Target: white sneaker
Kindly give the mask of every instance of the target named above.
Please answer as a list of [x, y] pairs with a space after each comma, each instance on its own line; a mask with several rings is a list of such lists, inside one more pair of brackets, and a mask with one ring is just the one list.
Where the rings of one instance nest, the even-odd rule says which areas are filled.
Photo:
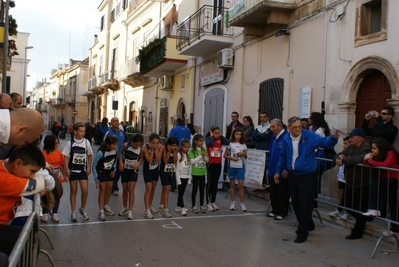
[[158, 212], [163, 212], [164, 210], [164, 205], [159, 205]]
[[59, 223], [59, 217], [57, 213], [54, 213], [52, 216], [52, 221], [55, 223]]
[[215, 211], [214, 210], [211, 204], [209, 204], [207, 206], [206, 205], [207, 211], [211, 212]]
[[115, 196], [118, 196], [118, 191], [116, 190], [111, 193]]
[[235, 210], [235, 202], [233, 202], [235, 201], [231, 202], [229, 210], [230, 209], [231, 210]]
[[89, 217], [87, 213], [86, 209], [81, 208], [79, 209], [81, 216], [82, 214], [83, 219], [85, 220], [89, 220]]
[[218, 207], [215, 203], [215, 202], [211, 203], [211, 204], [214, 211], [220, 210], [219, 209]]
[[170, 209], [164, 209], [163, 212], [163, 217], [167, 218], [171, 218], [172, 216], [169, 210]]
[[196, 214], [198, 213], [198, 209], [197, 206], [193, 206], [191, 209], [192, 212]]
[[399, 233], [398, 233], [391, 231], [385, 231], [381, 233], [383, 234], [381, 235], [388, 236], [392, 236], [399, 235]]
[[144, 216], [147, 220], [148, 219], [153, 219], [153, 216], [150, 210], [150, 209], [146, 210], [145, 209]]
[[77, 222], [77, 215], [75, 211], [71, 213], [71, 222]]
[[158, 212], [152, 205], [149, 210], [150, 210], [151, 214], [157, 214]]
[[45, 215], [44, 213], [42, 217], [41, 215], [40, 221], [44, 223], [48, 223], [48, 214], [46, 213]]
[[241, 210], [242, 212], [246, 212], [247, 211], [246, 207], [244, 203], [241, 203]]
[[183, 209], [179, 206], [176, 206], [175, 211], [177, 212], [179, 212]]
[[106, 220], [105, 215], [105, 214], [104, 210], [100, 210], [98, 216], [99, 221], [105, 221]]
[[206, 213], [206, 209], [207, 211], [206, 207], [202, 206], [200, 208], [200, 212], [202, 213]]
[[125, 208], [122, 208], [118, 215], [120, 216], [124, 216], [128, 214], [128, 209], [124, 207]]
[[107, 205], [105, 206], [104, 207], [104, 211], [107, 216], [112, 216], [116, 213], [115, 212], [111, 210], [111, 208]]
[[133, 220], [134, 216], [133, 217], [133, 213], [130, 209], [127, 213], [127, 217], [129, 220]]
[[182, 208], [180, 212], [180, 215], [183, 216], [187, 216], [187, 209], [183, 208]]
[[328, 213], [330, 216], [335, 217], [340, 217], [341, 216], [341, 212], [336, 209], [333, 211]]
[[345, 221], [352, 220], [353, 218], [350, 214], [346, 213], [344, 214], [339, 218]]
[[362, 213], [363, 216], [369, 216], [376, 217], [381, 215], [380, 211], [373, 209], [369, 209], [366, 213]]

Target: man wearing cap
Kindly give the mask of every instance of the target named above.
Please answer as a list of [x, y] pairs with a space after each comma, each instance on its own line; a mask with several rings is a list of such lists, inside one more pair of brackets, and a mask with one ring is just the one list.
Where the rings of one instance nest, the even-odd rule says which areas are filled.
[[315, 149], [319, 147], [328, 148], [332, 148], [337, 144], [338, 138], [337, 130], [333, 135], [326, 137], [322, 137], [311, 131], [302, 129], [301, 120], [299, 117], [291, 117], [288, 121], [289, 134], [285, 135], [282, 140], [280, 156], [274, 177], [275, 183], [278, 184], [280, 179], [288, 179], [288, 183], [294, 210], [298, 223], [297, 236], [294, 243], [302, 243], [306, 241], [308, 236], [309, 231], [314, 230], [315, 226], [312, 217], [317, 185], [317, 165]]
[[[385, 139], [392, 145], [396, 137], [398, 132], [398, 128], [394, 125], [392, 120], [394, 116], [394, 110], [391, 106], [387, 106], [382, 109], [380, 113], [374, 110], [370, 111], [366, 114], [361, 127], [365, 132], [366, 135], [371, 136], [371, 140], [380, 137]], [[370, 121], [373, 116], [376, 120], [375, 125], [370, 129], [369, 126]]]
[[[365, 155], [371, 150], [371, 146], [365, 139], [365, 131], [361, 128], [355, 128], [349, 133], [350, 139], [350, 145], [346, 147], [343, 151], [337, 154], [335, 159], [336, 165], [340, 166], [345, 165], [344, 170], [346, 182], [344, 197], [344, 206], [354, 210], [366, 212], [368, 207], [369, 195], [369, 182], [370, 174], [368, 168], [363, 168], [360, 166], [356, 166], [356, 164], [361, 163]], [[346, 211], [356, 219], [354, 227], [349, 235], [345, 238], [351, 240], [355, 239], [362, 238], [364, 231], [366, 222], [372, 220], [370, 217], [364, 216], [360, 213], [349, 211]]]

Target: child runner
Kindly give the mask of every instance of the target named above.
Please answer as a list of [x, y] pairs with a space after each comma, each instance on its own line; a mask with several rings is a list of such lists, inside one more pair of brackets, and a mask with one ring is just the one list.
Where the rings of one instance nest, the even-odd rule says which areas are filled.
[[247, 211], [244, 202], [244, 183], [245, 175], [244, 162], [244, 158], [247, 158], [247, 148], [245, 144], [245, 139], [244, 134], [241, 128], [235, 128], [232, 133], [230, 140], [230, 145], [226, 149], [224, 156], [225, 159], [228, 160], [228, 174], [230, 181], [230, 193], [231, 201], [230, 210], [235, 210], [235, 177], [238, 181], [239, 193], [241, 205], [241, 211]]
[[98, 201], [99, 206], [99, 210], [98, 219], [101, 221], [105, 221], [105, 215], [112, 216], [115, 214], [111, 209], [108, 204], [110, 199], [116, 168], [117, 150], [117, 146], [118, 140], [115, 136], [107, 135], [104, 141], [100, 147], [93, 161], [92, 169], [93, 175], [94, 180], [96, 184], [96, 188], [99, 188]]
[[152, 214], [156, 214], [157, 210], [152, 206], [152, 200], [153, 202], [155, 188], [159, 179], [159, 165], [163, 152], [164, 147], [160, 143], [160, 139], [159, 135], [155, 133], [151, 133], [149, 137], [149, 141], [142, 149], [143, 156], [144, 160], [143, 169], [143, 174], [146, 188], [144, 196], [145, 210], [144, 217], [148, 219], [154, 219]]
[[208, 171], [208, 177], [206, 189], [207, 199], [207, 210], [210, 211], [218, 210], [219, 208], [215, 203], [219, 178], [221, 173], [222, 165], [222, 145], [229, 145], [230, 143], [228, 139], [221, 135], [220, 129], [217, 125], [212, 126], [208, 136], [207, 136], [205, 141], [206, 143], [208, 154], [210, 156], [209, 160]]
[[[52, 166], [54, 175], [62, 183], [67, 181], [62, 177], [66, 177], [65, 173], [63, 157], [61, 151], [58, 149], [59, 145], [59, 140], [57, 136], [53, 135], [47, 135], [44, 140], [44, 146], [42, 152], [47, 163]], [[58, 210], [59, 208], [61, 195], [59, 198], [55, 200], [54, 206], [51, 211], [52, 220], [55, 224], [59, 222]], [[43, 215], [41, 218], [41, 222], [48, 223], [48, 216], [50, 211], [44, 207], [43, 211]]]
[[[337, 173], [338, 191], [338, 204], [343, 206], [344, 205], [343, 200], [344, 193], [346, 182], [344, 172], [344, 165], [340, 165]], [[352, 219], [351, 215], [347, 213], [345, 209], [340, 208], [336, 208], [334, 211], [330, 212], [329, 211], [329, 215], [334, 217], [338, 217], [341, 219], [346, 221]], [[345, 148], [350, 144], [349, 142], [350, 136], [347, 136], [343, 138], [343, 148]], [[343, 214], [340, 213], [343, 212]]]
[[166, 145], [163, 151], [163, 155], [161, 163], [161, 179], [162, 189], [160, 201], [160, 205], [158, 211], [163, 213], [163, 215], [166, 219], [172, 217], [168, 208], [168, 202], [169, 188], [172, 184], [175, 177], [175, 172], [177, 160], [178, 148], [178, 140], [176, 136], [170, 136], [167, 140]]
[[119, 212], [119, 216], [123, 216], [127, 215], [128, 220], [133, 220], [133, 208], [135, 197], [134, 193], [136, 184], [138, 177], [139, 166], [143, 161], [142, 150], [142, 146], [144, 142], [144, 136], [137, 134], [133, 136], [130, 142], [125, 143], [122, 148], [120, 152], [119, 159], [119, 169], [122, 173], [122, 179], [123, 193], [122, 197], [123, 201], [123, 209]]
[[91, 172], [92, 159], [93, 151], [88, 140], [84, 138], [85, 130], [85, 126], [81, 121], [73, 126], [73, 135], [72, 140], [68, 141], [62, 152], [64, 159], [66, 177], [69, 179], [70, 187], [71, 220], [71, 222], [77, 222], [76, 205], [77, 184], [79, 180], [81, 191], [81, 206], [79, 210], [84, 220], [90, 220], [86, 210], [86, 204], [88, 196], [88, 176]]
[[[199, 210], [203, 213], [207, 212], [204, 206], [204, 197], [205, 181], [205, 177], [207, 174], [207, 170], [206, 165], [209, 160], [206, 148], [203, 147], [204, 141], [204, 137], [200, 134], [195, 134], [192, 139], [192, 147], [189, 152], [189, 156], [191, 165], [191, 173], [193, 181], [192, 194], [191, 193], [192, 204], [191, 211], [194, 213], [198, 213]], [[196, 197], [198, 188], [199, 186], [200, 204], [200, 209], [196, 205]]]
[[190, 142], [186, 139], [182, 139], [180, 143], [180, 148], [179, 152], [177, 156], [176, 171], [176, 180], [178, 187], [178, 195], [177, 206], [175, 209], [176, 212], [180, 212], [181, 216], [187, 216], [187, 209], [185, 208], [183, 198], [187, 183], [191, 183], [190, 180], [191, 168], [188, 153], [190, 146]]

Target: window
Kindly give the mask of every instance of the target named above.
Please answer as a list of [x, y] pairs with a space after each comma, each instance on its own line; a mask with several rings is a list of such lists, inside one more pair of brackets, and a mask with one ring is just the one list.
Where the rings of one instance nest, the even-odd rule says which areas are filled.
[[355, 46], [358, 46], [376, 42], [386, 40], [387, 38], [387, 0], [361, 0], [357, 8], [356, 13], [356, 27]]
[[110, 14], [110, 22], [114, 22], [115, 20], [115, 9], [113, 9]]
[[122, 6], [123, 10], [127, 8], [128, 4], [128, 0], [123, 0], [123, 2]]
[[104, 28], [104, 16], [102, 16], [100, 22], [100, 30], [101, 32]]

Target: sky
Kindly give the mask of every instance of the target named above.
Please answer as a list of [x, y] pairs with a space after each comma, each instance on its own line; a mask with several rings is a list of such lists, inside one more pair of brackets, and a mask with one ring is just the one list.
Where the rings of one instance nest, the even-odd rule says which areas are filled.
[[[52, 69], [57, 69], [59, 64], [68, 64], [70, 58], [77, 60], [82, 60], [89, 56], [89, 49], [94, 43], [94, 35], [99, 33], [100, 20], [101, 14], [97, 9], [102, 0], [15, 0], [16, 7], [10, 9], [10, 14], [16, 19], [18, 26], [17, 31], [30, 33], [27, 45], [35, 48], [27, 50], [27, 58], [31, 60], [28, 67], [27, 91], [32, 90], [37, 82], [42, 81], [46, 76], [48, 82]], [[18, 49], [25, 49], [22, 47], [18, 47], [17, 43]]]

